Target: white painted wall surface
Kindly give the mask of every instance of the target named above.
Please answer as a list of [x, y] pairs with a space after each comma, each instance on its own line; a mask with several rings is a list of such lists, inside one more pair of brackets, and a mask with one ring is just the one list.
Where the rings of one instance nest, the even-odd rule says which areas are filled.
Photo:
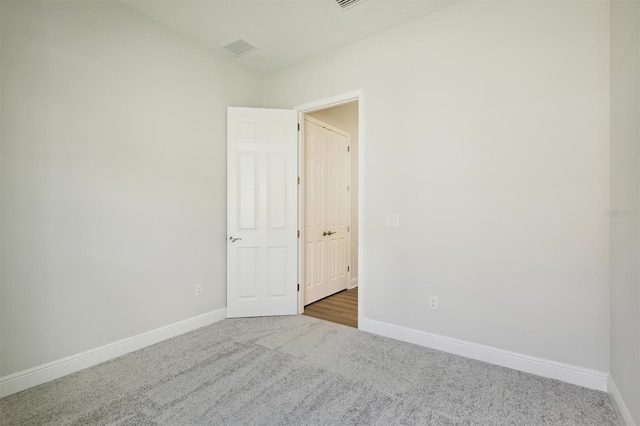
[[[226, 172], [226, 106], [259, 106], [260, 81], [255, 75], [191, 43], [115, 2], [2, 2], [1, 103], [2, 260], [1, 317], [2, 346], [0, 376], [62, 358], [225, 306]], [[204, 295], [196, 298], [193, 289], [198, 282], [204, 283]]]
[[[265, 77], [263, 95], [265, 107], [290, 107], [359, 89], [365, 92], [365, 203], [364, 208], [365, 252], [365, 314], [367, 318], [601, 371], [608, 371], [609, 314], [608, 267], [609, 235], [605, 211], [609, 203], [609, 2], [468, 1], [369, 39]], [[386, 213], [400, 214], [400, 228], [385, 228]], [[427, 309], [428, 295], [439, 295], [439, 312]]]
[[615, 214], [610, 218], [610, 252], [611, 322], [610, 373], [618, 388], [625, 404], [636, 424], [640, 424], [640, 229], [638, 216], [634, 214], [640, 207], [640, 1], [614, 0], [611, 4], [611, 207]]
[[358, 275], [358, 195], [359, 188], [358, 183], [358, 102], [352, 102], [347, 104], [307, 114], [336, 127], [350, 134], [351, 138], [351, 228], [350, 232], [351, 242], [351, 279], [357, 279]]

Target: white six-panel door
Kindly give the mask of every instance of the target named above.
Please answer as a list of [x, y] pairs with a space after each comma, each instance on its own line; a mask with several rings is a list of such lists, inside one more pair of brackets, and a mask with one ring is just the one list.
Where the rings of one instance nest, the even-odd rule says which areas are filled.
[[304, 305], [308, 304], [347, 288], [348, 280], [348, 267], [347, 263], [349, 244], [350, 200], [349, 192], [350, 170], [349, 135], [330, 130], [328, 125], [310, 117], [305, 117], [304, 147], [305, 167], [304, 183], [305, 187], [304, 208]]
[[243, 317], [277, 315], [292, 315], [297, 313], [297, 113], [292, 110], [282, 110], [229, 107], [228, 111], [227, 196], [227, 317]]

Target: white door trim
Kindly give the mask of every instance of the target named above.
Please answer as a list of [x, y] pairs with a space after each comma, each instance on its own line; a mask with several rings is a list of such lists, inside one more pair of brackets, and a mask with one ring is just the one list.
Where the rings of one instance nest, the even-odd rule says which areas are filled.
[[[304, 114], [318, 110], [337, 106], [358, 100], [358, 183], [359, 187], [358, 196], [358, 286], [358, 325], [360, 329], [364, 313], [364, 305], [366, 285], [365, 268], [364, 200], [365, 188], [365, 134], [364, 93], [363, 89], [346, 93], [296, 106], [294, 108], [298, 113], [299, 122], [301, 127], [298, 137], [298, 175], [303, 174], [304, 154], [302, 145], [304, 132]], [[304, 195], [299, 184], [298, 213], [299, 228], [302, 228], [303, 219], [301, 215], [303, 211]], [[298, 313], [302, 314], [304, 310], [303, 288], [298, 294]], [[303, 235], [300, 236], [298, 247], [298, 264], [300, 265], [302, 250], [301, 243]], [[302, 268], [298, 267], [298, 279], [302, 284]]]

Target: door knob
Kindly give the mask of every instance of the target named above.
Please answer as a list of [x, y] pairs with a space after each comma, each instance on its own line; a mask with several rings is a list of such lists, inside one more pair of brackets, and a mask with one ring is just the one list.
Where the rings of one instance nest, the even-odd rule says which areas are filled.
[[228, 239], [232, 242], [234, 242], [238, 240], [240, 240], [242, 239], [238, 237], [234, 237], [232, 236]]

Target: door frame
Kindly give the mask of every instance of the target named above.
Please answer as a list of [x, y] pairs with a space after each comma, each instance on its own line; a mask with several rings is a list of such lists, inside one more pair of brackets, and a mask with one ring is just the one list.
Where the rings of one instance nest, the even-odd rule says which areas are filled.
[[[298, 111], [298, 121], [300, 125], [300, 130], [298, 136], [298, 175], [301, 179], [301, 183], [298, 187], [298, 227], [300, 231], [300, 237], [298, 241], [298, 277], [299, 283], [303, 283], [304, 271], [303, 256], [304, 227], [302, 226], [304, 218], [304, 194], [302, 180], [304, 172], [304, 116], [307, 113], [338, 106], [358, 100], [358, 213], [358, 324], [360, 329], [364, 315], [365, 280], [364, 273], [365, 248], [364, 241], [364, 195], [365, 181], [364, 177], [365, 165], [365, 150], [364, 90], [357, 90], [346, 93], [295, 106], [294, 110]], [[302, 285], [298, 295], [298, 314], [302, 314], [304, 310], [304, 286]], [[349, 275], [349, 286], [351, 275]]]

